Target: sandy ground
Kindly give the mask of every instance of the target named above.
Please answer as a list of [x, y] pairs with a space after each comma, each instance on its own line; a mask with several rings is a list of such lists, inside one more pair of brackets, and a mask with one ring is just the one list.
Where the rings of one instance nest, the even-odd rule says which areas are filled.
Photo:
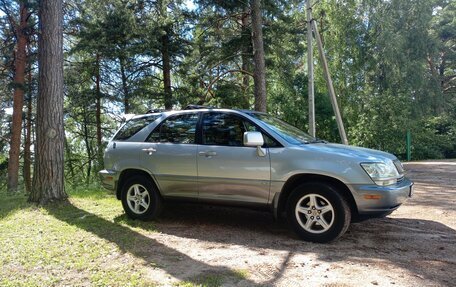
[[[144, 247], [142, 259], [156, 264], [148, 269], [147, 277], [163, 286], [171, 286], [182, 280], [197, 282], [196, 278], [213, 275], [222, 277], [223, 286], [456, 286], [456, 161], [445, 161], [413, 162], [405, 165], [409, 176], [415, 183], [415, 192], [412, 198], [391, 215], [381, 219], [374, 219], [352, 224], [346, 234], [336, 242], [329, 244], [318, 244], [299, 241], [284, 224], [276, 223], [269, 213], [239, 209], [176, 204], [170, 205], [155, 225], [160, 232], [150, 235], [150, 244]], [[246, 275], [245, 279], [240, 278], [239, 273]]]

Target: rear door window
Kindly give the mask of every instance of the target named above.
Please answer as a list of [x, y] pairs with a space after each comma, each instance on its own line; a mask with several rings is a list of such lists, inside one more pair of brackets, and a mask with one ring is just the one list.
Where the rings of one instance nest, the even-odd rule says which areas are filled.
[[196, 136], [196, 128], [198, 120], [198, 113], [191, 114], [184, 114], [172, 116], [166, 119], [158, 126], [155, 129], [149, 136], [146, 140], [147, 142], [162, 143], [187, 144], [194, 144]]

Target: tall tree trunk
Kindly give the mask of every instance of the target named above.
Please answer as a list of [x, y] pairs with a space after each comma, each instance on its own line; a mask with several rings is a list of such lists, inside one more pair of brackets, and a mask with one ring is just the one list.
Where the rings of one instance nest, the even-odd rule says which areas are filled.
[[250, 0], [251, 11], [252, 15], [252, 39], [254, 59], [254, 83], [255, 105], [255, 110], [263, 112], [266, 112], [266, 90], [265, 67], [265, 59], [263, 41], [262, 23], [261, 4], [261, 0]]
[[103, 152], [102, 141], [101, 118], [101, 98], [100, 75], [100, 56], [98, 53], [96, 56], [96, 129], [97, 151], [97, 163], [99, 169], [103, 166]]
[[91, 173], [92, 167], [92, 149], [90, 144], [88, 127], [87, 118], [87, 111], [84, 110], [83, 130], [83, 135], [85, 146], [86, 146], [87, 156], [88, 161], [87, 162], [87, 170], [86, 185], [90, 184]]
[[64, 133], [63, 110], [64, 105], [63, 90], [63, 5], [62, 0], [40, 0], [38, 9], [40, 29], [39, 34], [38, 52], [39, 82], [37, 104], [36, 127], [36, 146], [35, 150], [36, 158], [34, 168], [33, 186], [29, 201], [44, 204], [50, 201], [61, 200], [67, 198], [64, 188]]
[[66, 157], [65, 164], [67, 164], [69, 171], [71, 180], [71, 184], [73, 188], [77, 186], [78, 183], [76, 183], [75, 178], [75, 174], [73, 162], [73, 158], [71, 148], [68, 142], [66, 135], [64, 137], [64, 146], [66, 154]]
[[169, 27], [164, 30], [166, 31], [165, 35], [162, 36], [162, 52], [163, 72], [164, 94], [164, 99], [165, 109], [167, 110], [171, 110], [172, 108], [173, 101], [172, 100], [171, 77], [170, 57], [169, 50]]
[[[32, 93], [33, 89], [32, 76], [32, 68], [31, 63], [29, 60], [28, 85], [28, 94], [27, 103], [26, 122], [25, 130], [24, 153], [24, 164], [23, 169], [24, 183], [27, 194], [31, 192], [32, 179], [31, 170], [31, 144], [32, 122], [32, 98], [33, 100]], [[29, 49], [29, 55], [30, 53], [30, 47]]]
[[124, 92], [124, 113], [127, 114], [130, 112], [129, 93], [127, 79], [126, 73], [125, 71], [126, 61], [125, 57], [121, 56], [119, 59], [120, 65], [121, 75], [123, 94]]
[[[160, 39], [161, 43], [162, 64], [163, 74], [164, 96], [164, 105], [166, 110], [171, 110], [173, 105], [171, 83], [171, 73], [170, 54], [169, 47], [171, 27], [169, 25], [165, 24], [162, 28], [164, 32]], [[160, 16], [159, 21], [166, 24], [168, 16], [167, 6], [170, 2], [166, 0], [157, 0]]]
[[[247, 5], [244, 9], [243, 14], [241, 20], [241, 38], [249, 39], [249, 41], [243, 41], [243, 45], [241, 57], [242, 63], [242, 71], [249, 71], [250, 67], [249, 58], [251, 38], [249, 34], [249, 9]], [[244, 72], [242, 74], [242, 87], [244, 95], [244, 103], [242, 103], [242, 108], [248, 109], [250, 106], [249, 101], [250, 95], [248, 91], [249, 86], [250, 82], [250, 75]]]
[[15, 55], [15, 66], [14, 85], [12, 125], [9, 154], [8, 167], [8, 178], [7, 187], [9, 192], [16, 192], [18, 188], [19, 160], [21, 140], [22, 122], [22, 112], [24, 101], [25, 80], [26, 54], [27, 37], [26, 33], [28, 12], [24, 2], [20, 2], [20, 23], [18, 27], [16, 27], [17, 43]]

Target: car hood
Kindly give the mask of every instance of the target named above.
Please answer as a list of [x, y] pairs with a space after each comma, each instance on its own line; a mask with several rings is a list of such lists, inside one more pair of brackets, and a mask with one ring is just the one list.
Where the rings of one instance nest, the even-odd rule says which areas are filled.
[[305, 145], [305, 149], [310, 149], [328, 154], [336, 154], [340, 156], [347, 157], [361, 161], [378, 162], [383, 162], [389, 160], [395, 160], [397, 157], [389, 153], [377, 150], [359, 147], [354, 146], [331, 143], [314, 143]]

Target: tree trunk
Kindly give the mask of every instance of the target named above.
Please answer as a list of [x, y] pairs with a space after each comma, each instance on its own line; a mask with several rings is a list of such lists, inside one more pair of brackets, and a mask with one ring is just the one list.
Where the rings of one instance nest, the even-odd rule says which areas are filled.
[[96, 129], [97, 151], [97, 164], [100, 169], [103, 165], [103, 151], [102, 141], [101, 118], [101, 98], [100, 75], [100, 56], [98, 53], [96, 56]]
[[44, 204], [56, 200], [62, 200], [67, 198], [64, 188], [64, 133], [63, 110], [64, 105], [63, 88], [63, 11], [62, 0], [40, 0], [38, 9], [40, 29], [39, 34], [38, 52], [39, 82], [37, 104], [36, 127], [36, 145], [35, 152], [36, 158], [34, 168], [33, 188], [29, 198], [29, 201]]
[[66, 153], [66, 158], [65, 163], [68, 167], [70, 175], [72, 187], [74, 188], [76, 187], [78, 183], [76, 183], [75, 178], [75, 173], [73, 163], [73, 158], [71, 148], [68, 142], [68, 140], [66, 136], [64, 136], [64, 146]]
[[124, 113], [127, 114], [130, 112], [129, 96], [129, 92], [128, 87], [126, 74], [125, 69], [126, 63], [125, 56], [124, 58], [123, 56], [119, 58], [121, 74], [122, 86], [123, 91], [124, 95]]
[[[242, 63], [242, 71], [249, 71], [250, 67], [249, 58], [250, 48], [251, 38], [248, 34], [249, 30], [248, 28], [249, 22], [249, 10], [247, 5], [244, 9], [243, 14], [241, 20], [241, 37], [242, 39], [246, 38], [250, 41], [243, 41], [243, 45], [241, 57]], [[242, 87], [244, 95], [244, 103], [242, 103], [242, 108], [249, 109], [250, 107], [250, 95], [248, 91], [250, 82], [250, 76], [246, 73], [242, 73]]]
[[92, 149], [90, 144], [88, 126], [87, 118], [88, 114], [86, 110], [84, 110], [84, 118], [82, 128], [83, 126], [83, 134], [84, 142], [86, 147], [87, 155], [87, 160], [88, 158], [87, 165], [88, 163], [87, 170], [86, 185], [88, 186], [90, 183], [91, 174], [92, 166]]
[[164, 99], [165, 109], [167, 110], [171, 110], [172, 108], [173, 101], [172, 100], [171, 77], [170, 57], [169, 50], [169, 35], [168, 28], [165, 29], [166, 33], [166, 34], [162, 36], [162, 52], [163, 72], [164, 94]]
[[266, 90], [265, 67], [265, 59], [263, 41], [262, 25], [261, 4], [261, 0], [251, 0], [250, 3], [251, 7], [252, 19], [252, 39], [254, 59], [254, 83], [255, 105], [255, 110], [263, 112], [266, 112]]
[[14, 83], [13, 108], [12, 125], [9, 154], [8, 167], [8, 182], [7, 184], [9, 192], [16, 192], [18, 188], [19, 160], [21, 140], [22, 122], [22, 112], [24, 101], [25, 79], [26, 55], [27, 36], [26, 33], [28, 12], [24, 2], [21, 2], [20, 7], [20, 23], [18, 27], [16, 27], [17, 43], [15, 55], [15, 67]]
[[[31, 192], [32, 181], [31, 168], [31, 144], [32, 122], [32, 98], [33, 100], [32, 93], [33, 89], [32, 76], [32, 70], [31, 63], [29, 60], [28, 84], [29, 88], [28, 89], [27, 108], [26, 119], [25, 133], [24, 150], [24, 165], [23, 169], [24, 183], [27, 194]], [[29, 53], [30, 55], [30, 48]]]

